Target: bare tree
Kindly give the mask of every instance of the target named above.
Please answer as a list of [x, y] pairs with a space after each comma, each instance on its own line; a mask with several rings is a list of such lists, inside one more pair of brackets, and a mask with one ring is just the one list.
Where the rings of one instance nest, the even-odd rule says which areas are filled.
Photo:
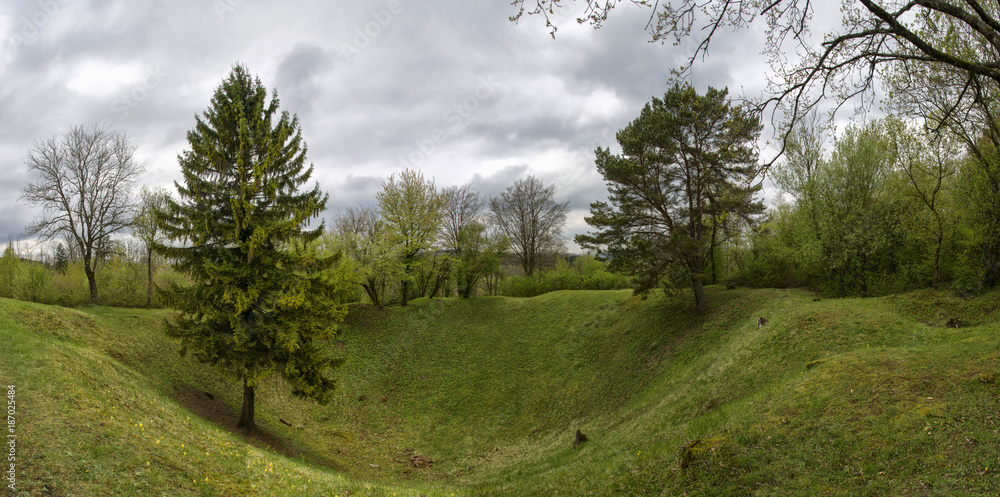
[[509, 238], [512, 249], [520, 260], [524, 274], [530, 276], [541, 266], [542, 256], [557, 251], [562, 245], [561, 233], [565, 225], [569, 202], [559, 203], [554, 202], [554, 185], [544, 187], [541, 180], [530, 176], [518, 180], [504, 192], [489, 201], [495, 224]]
[[75, 126], [58, 141], [55, 137], [35, 142], [25, 159], [25, 166], [37, 175], [35, 182], [29, 182], [22, 190], [21, 199], [44, 208], [43, 217], [26, 227], [28, 235], [39, 235], [47, 240], [64, 233], [80, 251], [89, 285], [91, 301], [97, 301], [96, 271], [99, 245], [106, 242], [111, 235], [129, 227], [135, 215], [134, 185], [146, 167], [134, 159], [136, 148], [124, 133], [93, 127]]
[[445, 200], [445, 208], [443, 217], [441, 238], [445, 247], [460, 257], [465, 241], [464, 231], [471, 225], [479, 221], [487, 199], [481, 197], [477, 190], [472, 189], [471, 183], [460, 186], [452, 186], [444, 188], [441, 193]]
[[446, 199], [444, 218], [441, 236], [444, 246], [454, 254], [457, 260], [454, 273], [459, 295], [465, 298], [471, 297], [479, 281], [486, 279], [495, 283], [495, 278], [499, 273], [501, 257], [508, 247], [507, 238], [490, 227], [482, 211], [488, 201], [468, 184], [460, 186], [453, 186], [443, 189], [442, 194]]

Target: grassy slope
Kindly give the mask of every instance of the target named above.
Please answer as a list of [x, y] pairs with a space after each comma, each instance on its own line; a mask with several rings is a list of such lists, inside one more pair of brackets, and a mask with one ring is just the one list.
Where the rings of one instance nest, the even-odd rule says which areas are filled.
[[[194, 494], [409, 495], [579, 495], [583, 494], [800, 495], [826, 494], [977, 495], [1000, 493], [996, 447], [1000, 437], [997, 295], [964, 301], [928, 291], [883, 299], [814, 301], [805, 291], [710, 289], [711, 313], [693, 318], [687, 305], [656, 296], [644, 301], [623, 292], [558, 292], [531, 299], [418, 300], [407, 309], [354, 308], [340, 339], [348, 356], [337, 398], [326, 407], [292, 399], [275, 381], [260, 388], [258, 418], [271, 435], [265, 440], [293, 458], [266, 451], [226, 431], [232, 422], [208, 423], [186, 409], [236, 415], [239, 389], [207, 368], [177, 356], [156, 325], [166, 313], [98, 308], [75, 311], [0, 300], [0, 379], [18, 385], [21, 488], [39, 495], [46, 486], [60, 494]], [[591, 439], [578, 450], [570, 445], [578, 427]], [[974, 326], [957, 330], [940, 327], [952, 316]], [[755, 328], [757, 314], [771, 321], [762, 331]], [[414, 454], [435, 463], [413, 467]]]

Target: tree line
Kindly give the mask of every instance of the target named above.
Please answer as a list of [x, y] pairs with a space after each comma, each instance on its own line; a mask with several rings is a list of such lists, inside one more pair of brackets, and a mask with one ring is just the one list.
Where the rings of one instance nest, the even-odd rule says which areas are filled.
[[[554, 289], [623, 287], [627, 277], [635, 290], [692, 288], [697, 312], [708, 308], [702, 284], [725, 282], [757, 286], [810, 287], [834, 296], [871, 296], [927, 287], [973, 292], [994, 286], [1000, 266], [994, 149], [985, 133], [972, 148], [967, 137], [911, 118], [891, 117], [850, 126], [836, 138], [817, 115], [797, 121], [789, 133], [782, 161], [768, 169], [758, 163], [759, 114], [747, 105], [733, 105], [726, 91], [711, 88], [702, 96], [686, 83], [675, 83], [661, 98], [655, 98], [617, 136], [622, 153], [596, 148], [595, 163], [609, 187], [609, 200], [593, 203], [588, 221], [594, 230], [575, 239], [592, 253], [590, 262], [557, 265], [568, 205], [554, 201], [554, 188], [529, 175], [492, 198], [486, 198], [470, 184], [440, 188], [419, 171], [406, 169], [387, 178], [373, 205], [361, 205], [336, 213], [330, 229], [319, 231], [307, 244], [329, 256], [340, 255], [327, 269], [339, 283], [330, 287], [337, 302], [407, 303], [411, 298], [484, 294], [532, 295]], [[190, 244], [194, 226], [189, 223], [171, 235], [164, 230], [161, 214], [173, 200], [167, 191], [144, 188], [131, 204], [129, 188], [142, 167], [133, 160], [134, 149], [122, 135], [94, 128], [74, 128], [62, 139], [37, 142], [24, 162], [38, 177], [23, 189], [24, 199], [42, 204], [51, 215], [28, 226], [31, 233], [64, 237], [49, 260], [58, 277], [28, 267], [17, 273], [13, 244], [7, 248], [2, 270], [8, 275], [0, 295], [73, 305], [80, 300], [54, 298], [52, 287], [64, 287], [70, 262], [86, 278], [92, 302], [97, 300], [97, 267], [107, 269], [106, 285], [131, 298], [113, 300], [120, 305], [160, 304], [153, 275], [176, 284], [189, 272], [161, 262], [175, 262], [169, 250], [153, 250], [170, 239]], [[766, 213], [759, 195], [765, 171], [790, 201], [778, 200]], [[110, 235], [128, 228], [136, 239], [125, 244]], [[203, 222], [219, 217], [218, 205], [202, 214]], [[550, 275], [539, 274], [542, 260], [550, 260]], [[140, 263], [146, 275], [138, 285]]]
[[375, 205], [359, 205], [336, 214], [329, 242], [330, 250], [341, 250], [349, 260], [347, 274], [362, 288], [367, 299], [376, 306], [395, 301], [405, 306], [413, 297], [457, 296], [468, 298], [479, 292], [495, 295], [499, 293], [502, 279], [513, 271], [503, 266], [508, 255], [517, 260], [521, 275], [530, 278], [542, 269], [544, 260], [554, 261], [565, 249], [561, 239], [569, 204], [554, 201], [554, 185], [545, 186], [538, 178], [531, 176], [517, 180], [503, 192], [492, 198], [486, 198], [470, 184], [439, 188], [419, 171], [406, 169], [389, 177], [376, 197]]
[[[770, 61], [767, 91], [763, 98], [743, 100], [758, 117], [770, 109], [771, 122], [778, 125], [779, 153], [763, 165], [792, 202], [777, 204], [761, 219], [732, 223], [737, 230], [727, 258], [737, 268], [734, 280], [770, 286], [810, 286], [835, 295], [876, 295], [922, 287], [949, 287], [967, 293], [995, 286], [1000, 276], [1000, 220], [998, 157], [1000, 146], [1000, 69], [1000, 7], [996, 2], [919, 0], [862, 0], [842, 2], [840, 23], [823, 22], [825, 31], [813, 37], [819, 3], [808, 0], [723, 0], [658, 2], [632, 1], [633, 6], [651, 11], [646, 29], [653, 41], [693, 42], [687, 62], [678, 72], [684, 76], [706, 56], [714, 39], [726, 30], [756, 29], [767, 37], [761, 53]], [[562, 2], [558, 0], [515, 1], [512, 22], [531, 15], [543, 16], [553, 37], [557, 34], [554, 11], [564, 8], [581, 8], [577, 21], [599, 28], [624, 2]], [[878, 101], [893, 118], [852, 125], [836, 138], [828, 155], [823, 145], [823, 123], [815, 117], [820, 104], [833, 101], [833, 113], [846, 104], [868, 110]], [[647, 239], [633, 248], [652, 253], [657, 244]], [[685, 271], [692, 274], [696, 295], [699, 270], [695, 266]]]
[[834, 139], [830, 153], [823, 153], [828, 131], [814, 119], [796, 127], [789, 140], [787, 157], [774, 170], [776, 184], [791, 197], [791, 202], [780, 202], [766, 214], [757, 230], [751, 233], [742, 280], [756, 286], [803, 286], [816, 288], [832, 296], [875, 296], [922, 288], [947, 288], [963, 293], [979, 292], [997, 284], [998, 243], [996, 226], [1000, 220], [993, 162], [982, 163], [954, 134], [893, 116], [850, 126]]
[[[710, 88], [703, 96], [687, 83], [676, 83], [616, 135], [622, 153], [596, 148], [594, 163], [609, 187], [609, 200], [594, 203], [587, 221], [594, 230], [575, 239], [592, 253], [590, 262], [557, 265], [568, 205], [554, 201], [554, 188], [531, 176], [518, 180], [494, 198], [486, 198], [470, 184], [439, 188], [419, 171], [406, 169], [387, 177], [373, 204], [344, 209], [306, 244], [328, 257], [341, 254], [326, 270], [338, 283], [329, 288], [336, 302], [407, 303], [411, 298], [484, 294], [533, 295], [554, 289], [619, 288], [630, 284], [636, 290], [692, 288], [696, 311], [708, 308], [702, 284], [726, 282], [756, 286], [811, 287], [833, 296], [871, 296], [925, 287], [978, 291], [995, 284], [1000, 256], [995, 182], [986, 137], [975, 154], [961, 136], [896, 116], [847, 127], [836, 139], [818, 116], [799, 121], [788, 135], [782, 161], [767, 170], [758, 161], [759, 114], [748, 106], [732, 104], [726, 91]], [[166, 283], [183, 281], [190, 271], [161, 263], [177, 261], [169, 250], [154, 250], [169, 240], [191, 244], [194, 227], [190, 222], [171, 235], [164, 228], [161, 215], [174, 199], [164, 190], [142, 189], [129, 205], [129, 186], [142, 167], [132, 160], [133, 149], [121, 135], [94, 128], [75, 128], [62, 138], [37, 142], [25, 161], [38, 175], [22, 194], [56, 214], [29, 225], [31, 233], [63, 237], [50, 260], [57, 277], [26, 269], [15, 275], [13, 245], [3, 265], [9, 275], [1, 295], [73, 305], [80, 300], [54, 298], [52, 287], [64, 287], [70, 262], [86, 278], [92, 301], [96, 299], [99, 265], [113, 294], [132, 296], [104, 301], [123, 305], [161, 305], [164, 299], [156, 295], [155, 274]], [[790, 201], [781, 200], [765, 212], [759, 195], [765, 170]], [[127, 228], [135, 238], [127, 244], [110, 236]], [[209, 171], [187, 181], [218, 181]], [[218, 203], [199, 222], [219, 218]], [[543, 259], [550, 261], [549, 273], [540, 273]], [[146, 273], [139, 284], [139, 265]]]
[[[419, 171], [406, 169], [387, 178], [373, 205], [361, 205], [335, 213], [332, 226], [310, 242], [330, 254], [343, 253], [332, 269], [342, 280], [336, 294], [343, 304], [366, 299], [377, 306], [392, 302], [404, 304], [413, 297], [458, 296], [468, 298], [479, 292], [492, 295], [503, 293], [502, 279], [518, 272], [508, 263], [513, 257], [522, 276], [534, 277], [546, 262], [551, 269], [566, 252], [562, 236], [569, 202], [556, 203], [554, 187], [532, 176], [520, 179], [494, 198], [486, 198], [470, 184], [439, 188]], [[144, 168], [134, 160], [135, 148], [122, 133], [76, 126], [62, 138], [38, 141], [27, 155], [25, 164], [37, 177], [22, 189], [22, 199], [42, 206], [47, 214], [27, 227], [27, 233], [51, 241], [49, 251], [39, 248], [37, 260], [59, 275], [34, 278], [23, 293], [10, 285], [0, 289], [0, 296], [39, 300], [67, 305], [76, 305], [83, 301], [76, 292], [56, 292], [45, 282], [65, 275], [71, 265], [82, 270], [91, 302], [125, 306], [160, 305], [153, 274], [174, 272], [173, 259], [153, 249], [169, 238], [189, 242], [186, 233], [168, 235], [157, 216], [173, 200], [167, 190], [142, 187], [135, 196], [135, 181]], [[15, 248], [12, 240], [7, 250], [12, 258], [30, 261], [29, 253]], [[145, 300], [116, 298], [123, 287], [133, 296], [145, 295]], [[139, 281], [140, 265], [145, 272], [145, 281]], [[121, 273], [114, 279], [99, 272]], [[364, 290], [362, 295], [350, 290], [353, 286]], [[15, 275], [15, 263], [9, 262], [10, 270]], [[179, 270], [167, 280], [185, 273]]]

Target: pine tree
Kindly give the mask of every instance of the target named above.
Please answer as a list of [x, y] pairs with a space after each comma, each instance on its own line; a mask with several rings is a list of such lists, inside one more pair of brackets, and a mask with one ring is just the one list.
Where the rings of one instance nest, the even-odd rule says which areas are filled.
[[190, 351], [201, 361], [213, 364], [224, 373], [243, 382], [243, 405], [237, 426], [253, 432], [255, 388], [261, 380], [277, 372], [284, 376], [296, 396], [326, 402], [336, 386], [329, 373], [343, 362], [334, 356], [330, 342], [346, 312], [332, 301], [333, 284], [325, 271], [337, 261], [339, 254], [322, 259], [308, 246], [322, 234], [323, 224], [308, 230], [309, 221], [322, 213], [328, 198], [318, 187], [301, 192], [297, 189], [310, 179], [313, 168], [305, 165], [306, 151], [297, 117], [280, 111], [276, 92], [269, 98], [259, 79], [250, 75], [247, 67], [237, 64], [215, 92], [210, 105], [187, 136], [190, 148], [178, 156], [184, 184], [176, 184], [180, 199], [168, 198], [156, 217], [165, 235], [176, 244], [154, 243], [154, 248], [193, 280], [189, 286], [174, 286], [161, 292], [163, 300], [180, 312], [166, 327], [167, 335], [180, 340], [182, 355]]
[[613, 154], [606, 148], [596, 150], [596, 166], [608, 185], [609, 201], [592, 203], [587, 223], [596, 229], [596, 233], [575, 236], [581, 247], [596, 249], [610, 258], [612, 267], [633, 276], [637, 292], [645, 292], [661, 283], [675, 284], [684, 279], [690, 281], [698, 313], [706, 312], [707, 304], [702, 279], [712, 245], [707, 222], [726, 214], [747, 218], [763, 211], [763, 204], [755, 198], [761, 184], [753, 185], [760, 173], [755, 146], [760, 127], [758, 116], [744, 107], [730, 105], [728, 91], [710, 88], [703, 97], [688, 83], [675, 83], [661, 99], [656, 98], [644, 107], [639, 116], [616, 135], [623, 154]]

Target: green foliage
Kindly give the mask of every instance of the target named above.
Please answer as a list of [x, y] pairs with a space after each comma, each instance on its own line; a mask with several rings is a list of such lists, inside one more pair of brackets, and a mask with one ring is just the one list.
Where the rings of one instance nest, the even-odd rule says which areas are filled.
[[479, 282], [490, 275], [494, 275], [501, 271], [501, 260], [503, 255], [510, 247], [509, 239], [499, 230], [489, 228], [482, 222], [471, 222], [462, 230], [462, 249], [458, 254], [456, 268], [456, 283], [459, 295], [465, 298], [473, 296]]
[[532, 297], [555, 291], [566, 290], [615, 290], [631, 287], [631, 282], [626, 276], [611, 272], [608, 268], [608, 264], [597, 259], [590, 255], [582, 255], [574, 258], [571, 264], [562, 258], [558, 260], [554, 269], [541, 271], [532, 276], [515, 275], [504, 279], [500, 284], [499, 294], [512, 297]]
[[180, 312], [167, 326], [167, 334], [180, 341], [182, 348], [234, 378], [242, 379], [246, 393], [240, 425], [254, 429], [252, 392], [257, 383], [277, 371], [288, 381], [294, 395], [325, 401], [331, 396], [335, 383], [329, 372], [340, 363], [329, 350], [329, 341], [336, 335], [334, 322], [343, 318], [345, 312], [330, 298], [337, 290], [325, 271], [338, 261], [339, 254], [321, 258], [310, 244], [322, 234], [323, 225], [308, 231], [308, 222], [324, 210], [327, 198], [317, 186], [301, 193], [297, 188], [309, 181], [313, 168], [305, 165], [305, 149], [297, 118], [281, 111], [276, 94], [268, 101], [266, 88], [241, 65], [236, 65], [216, 90], [210, 106], [188, 134], [189, 149], [179, 156], [184, 184], [177, 184], [180, 200], [166, 199], [166, 208], [158, 213], [159, 226], [169, 239], [188, 243], [170, 246], [154, 243], [154, 247], [193, 280], [190, 286], [173, 286], [163, 291], [167, 302]]
[[[53, 304], [65, 307], [74, 307], [90, 302], [89, 284], [82, 261], [68, 263], [62, 271], [55, 264], [48, 268], [38, 262], [22, 260], [14, 255], [0, 258], [0, 297], [10, 298], [46, 304]], [[146, 306], [146, 276], [141, 265], [120, 256], [116, 256], [98, 267], [97, 282], [105, 290], [100, 297], [100, 304], [119, 307], [137, 307]], [[163, 286], [170, 284], [187, 285], [185, 278], [168, 267], [159, 267], [154, 274], [154, 281]], [[159, 299], [153, 299], [153, 306], [160, 306]]]
[[99, 286], [104, 289], [101, 294], [102, 303], [119, 307], [148, 307], [152, 302], [147, 303], [147, 290], [146, 273], [144, 265], [133, 262], [121, 257], [112, 257], [97, 274], [97, 281]]
[[4, 251], [2, 258], [0, 258], [0, 297], [13, 298], [16, 290], [16, 285], [15, 283], [19, 276], [20, 270], [20, 260], [11, 243]]
[[759, 132], [759, 121], [748, 109], [730, 106], [726, 90], [710, 89], [701, 97], [690, 84], [677, 83], [660, 99], [656, 98], [644, 107], [639, 117], [616, 135], [623, 151], [621, 155], [611, 154], [608, 149], [596, 149], [596, 165], [609, 187], [609, 202], [591, 203], [591, 216], [585, 220], [597, 230], [593, 235], [578, 235], [576, 240], [582, 246], [596, 249], [608, 255], [616, 269], [635, 277], [637, 293], [659, 286], [666, 275], [680, 275], [694, 287], [698, 312], [704, 312], [707, 307], [702, 288], [702, 276], [713, 244], [709, 234], [708, 219], [719, 219], [726, 213], [747, 217], [764, 209], [754, 198], [761, 185], [750, 186], [759, 172], [754, 142]]
[[787, 203], [779, 202], [769, 210], [756, 231], [751, 234], [751, 247], [748, 260], [739, 277], [742, 283], [755, 287], [785, 288], [807, 286], [823, 271], [820, 263], [819, 246], [811, 232], [804, 232], [809, 220], [801, 219], [808, 214], [803, 209], [795, 209]]
[[0, 297], [16, 299], [34, 302], [51, 302], [53, 298], [50, 275], [42, 263], [22, 260], [17, 254], [11, 244], [4, 252], [4, 256], [0, 260], [0, 287]]
[[360, 285], [358, 262], [347, 255], [347, 249], [337, 234], [326, 231], [317, 240], [313, 242], [313, 246], [320, 257], [324, 258], [333, 256], [339, 253], [345, 256], [338, 258], [336, 263], [325, 271], [332, 285], [334, 290], [330, 297], [339, 304], [344, 304], [360, 302], [364, 295]]
[[151, 307], [153, 303], [154, 293], [153, 277], [156, 264], [153, 248], [154, 244], [165, 242], [164, 235], [160, 228], [156, 217], [156, 213], [163, 210], [169, 197], [169, 193], [163, 188], [152, 190], [143, 185], [140, 194], [139, 212], [133, 223], [132, 232], [144, 245], [147, 270], [147, 281], [146, 306]]
[[505, 235], [497, 220], [485, 217], [482, 212], [487, 202], [470, 184], [445, 188], [441, 195], [446, 198], [443, 225], [441, 232], [442, 246], [455, 259], [448, 268], [452, 273], [458, 295], [467, 298], [473, 296], [480, 281], [485, 279], [492, 283], [492, 277], [500, 272], [502, 255], [511, 247], [510, 239]]
[[[739, 279], [750, 285], [786, 287], [803, 286], [819, 289], [832, 296], [883, 295], [947, 283], [967, 289], [983, 275], [973, 268], [982, 267], [982, 261], [971, 255], [972, 241], [987, 225], [967, 222], [975, 217], [964, 213], [978, 209], [991, 197], [966, 191], [973, 182], [963, 175], [975, 170], [963, 165], [960, 175], [960, 147], [948, 136], [929, 133], [892, 117], [860, 126], [850, 126], [835, 143], [832, 156], [817, 159], [814, 153], [791, 154], [778, 170], [779, 184], [795, 196], [795, 204], [776, 203], [757, 232], [751, 235], [750, 256]], [[806, 133], [798, 133], [795, 140], [814, 145], [820, 141]], [[959, 202], [963, 198], [972, 198], [974, 202]]]
[[960, 198], [964, 199], [962, 211], [967, 219], [966, 233], [970, 243], [963, 258], [968, 270], [961, 286], [976, 291], [1000, 284], [1000, 155], [997, 148], [988, 140], [984, 139], [980, 145], [980, 155], [972, 157], [962, 163], [959, 175], [960, 180], [958, 187]]
[[35, 302], [39, 302], [49, 300], [50, 284], [49, 273], [42, 264], [36, 263], [28, 263], [19, 277], [18, 286], [17, 298], [28, 301]]
[[850, 126], [836, 143], [831, 160], [819, 174], [817, 193], [814, 200], [819, 216], [817, 231], [828, 272], [824, 282], [824, 290], [835, 295], [858, 295], [881, 294], [877, 280], [896, 274], [903, 261], [897, 258], [898, 248], [905, 242], [901, 216], [902, 212], [898, 197], [891, 194], [891, 173], [895, 158], [883, 123], [877, 122], [862, 127]]
[[347, 258], [337, 266], [344, 271], [345, 280], [361, 286], [370, 302], [378, 307], [387, 303], [397, 281], [404, 277], [403, 259], [401, 246], [394, 243], [384, 221], [375, 209], [366, 207], [349, 208], [344, 212], [338, 214], [334, 222], [334, 230], [329, 245], [343, 251]]
[[54, 296], [53, 301], [46, 303], [59, 305], [65, 307], [75, 307], [89, 301], [89, 290], [87, 277], [81, 260], [68, 264], [65, 272], [57, 272], [52, 275], [52, 293]]
[[389, 243], [400, 247], [403, 270], [401, 297], [402, 306], [407, 304], [409, 289], [412, 278], [411, 273], [419, 262], [417, 255], [431, 247], [435, 240], [440, 227], [447, 198], [439, 193], [432, 180], [426, 180], [419, 171], [406, 169], [397, 176], [393, 174], [383, 186], [383, 190], [377, 194], [378, 209], [385, 226]]
[[411, 291], [411, 298], [445, 296], [449, 295], [455, 262], [455, 258], [449, 253], [441, 251], [436, 251], [432, 253], [425, 253], [418, 257], [419, 264], [415, 264], [411, 279], [414, 284]]

